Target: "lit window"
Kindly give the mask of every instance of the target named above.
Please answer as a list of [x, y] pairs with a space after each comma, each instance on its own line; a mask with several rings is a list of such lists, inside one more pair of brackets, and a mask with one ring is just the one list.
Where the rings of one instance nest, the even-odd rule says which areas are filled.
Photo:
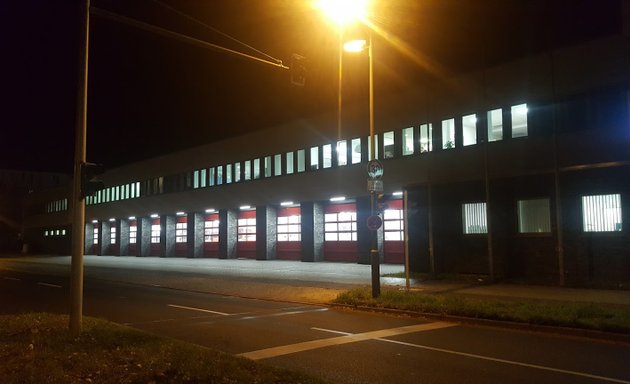
[[613, 232], [622, 230], [622, 211], [621, 198], [620, 194], [611, 194], [607, 195], [602, 195], [582, 196], [583, 228], [584, 232]]
[[337, 141], [336, 154], [337, 152], [337, 165], [342, 166], [348, 165], [347, 164], [348, 155], [347, 152], [347, 140]]
[[524, 137], [528, 135], [527, 119], [527, 115], [528, 111], [527, 104], [520, 104], [511, 107], [512, 129], [512, 138], [520, 137]]
[[432, 128], [432, 124], [422, 124], [420, 127], [420, 153], [428, 152], [432, 152], [432, 134], [433, 136]]
[[259, 158], [255, 158], [253, 162], [253, 179], [259, 179], [260, 177], [260, 160]]
[[205, 188], [207, 185], [207, 171], [205, 168], [200, 170], [200, 179], [199, 184], [201, 188]]
[[47, 237], [48, 235], [48, 230], [45, 230], [44, 232], [44, 236]]
[[234, 182], [240, 182], [241, 180], [241, 164], [240, 162], [236, 162], [234, 165]]
[[196, 189], [200, 187], [199, 181], [200, 175], [200, 174], [199, 170], [195, 170], [193, 173], [193, 188]]
[[278, 176], [282, 175], [282, 157], [280, 154], [276, 154], [274, 157], [274, 176]]
[[137, 225], [130, 225], [129, 228], [129, 243], [132, 244], [136, 244], [137, 242]]
[[266, 156], [264, 159], [264, 177], [271, 177], [272, 175], [272, 167], [271, 156]]
[[294, 172], [294, 154], [293, 152], [289, 152], [287, 153], [286, 154], [286, 174], [293, 174]]
[[450, 149], [455, 147], [455, 120], [453, 119], [442, 120], [442, 149]]
[[323, 168], [330, 168], [332, 165], [332, 146], [331, 144], [327, 144], [322, 146], [323, 162]]
[[208, 169], [208, 178], [209, 180], [207, 185], [211, 187], [215, 185], [216, 176], [216, 172], [214, 167], [212, 167]]
[[383, 133], [383, 146], [384, 144], [383, 157], [386, 159], [390, 158], [394, 158], [395, 154], [395, 142], [394, 131], [389, 131], [391, 132], [387, 132]]
[[111, 226], [110, 229], [110, 244], [116, 244], [116, 237], [117, 231], [116, 233], [116, 228], [115, 226]]
[[476, 128], [477, 118], [475, 114], [471, 114], [462, 117], [463, 142], [463, 146], [473, 145], [477, 143], [477, 130]]
[[462, 205], [463, 227], [463, 234], [487, 234], [487, 223], [486, 202], [480, 202], [478, 203], [466, 203]]
[[178, 222], [177, 224], [176, 222], [175, 239], [176, 243], [186, 243], [187, 241], [187, 222]]
[[249, 181], [247, 180], [251, 180], [251, 160], [248, 160], [244, 162], [244, 180]]
[[216, 184], [218, 185], [222, 185], [223, 183], [223, 166], [217, 166], [216, 173]]
[[518, 229], [519, 233], [551, 233], [550, 214], [549, 199], [535, 199], [533, 200], [520, 200], [517, 202], [518, 216]]
[[151, 243], [156, 244], [156, 243], [160, 243], [161, 237], [161, 228], [160, 224], [152, 224], [151, 227]]
[[383, 211], [383, 218], [384, 240], [387, 241], [401, 241], [404, 239], [403, 230], [404, 232], [403, 211], [400, 209], [388, 209]]
[[93, 228], [93, 244], [99, 244], [99, 229], [97, 225], [96, 224]]
[[357, 231], [356, 212], [340, 212], [338, 213], [327, 213], [324, 218], [325, 224], [325, 241], [357, 241]]
[[368, 158], [371, 159], [378, 159], [379, 157], [379, 144], [378, 135], [374, 134], [374, 142], [375, 152], [374, 150], [375, 155], [376, 156], [372, 157], [372, 151], [371, 138], [369, 135], [367, 140], [368, 144]]
[[256, 218], [242, 218], [238, 220], [238, 242], [256, 242]]
[[402, 131], [402, 154], [403, 156], [412, 155], [414, 152], [414, 130], [413, 126], [408, 128], [404, 128]]
[[305, 151], [304, 149], [301, 149], [297, 151], [297, 172], [303, 172], [306, 170], [306, 166]]
[[359, 138], [354, 138], [356, 139], [352, 139], [351, 143], [352, 149], [352, 164], [356, 164], [361, 163], [362, 160], [361, 155], [361, 139]]
[[490, 142], [495, 141], [502, 140], [503, 136], [503, 123], [502, 108], [492, 110], [487, 113], [487, 117], [488, 141]]
[[277, 237], [278, 241], [301, 241], [301, 215], [292, 215], [290, 216], [283, 216], [277, 218]]
[[204, 242], [209, 243], [219, 243], [219, 219], [215, 220], [208, 220], [204, 222]]
[[319, 148], [317, 147], [311, 147], [310, 152], [310, 166], [311, 170], [315, 170], [319, 169]]
[[231, 164], [227, 164], [226, 166], [225, 164], [225, 183], [228, 184], [232, 183], [232, 166]]

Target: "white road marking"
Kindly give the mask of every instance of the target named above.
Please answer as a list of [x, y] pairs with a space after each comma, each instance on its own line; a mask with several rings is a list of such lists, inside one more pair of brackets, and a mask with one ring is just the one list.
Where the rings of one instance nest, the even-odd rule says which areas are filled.
[[4, 277], [2, 278], [6, 280], [16, 281], [20, 281], [22, 280], [18, 278], [8, 277]]
[[53, 284], [42, 282], [37, 282], [37, 285], [48, 287], [58, 288], [62, 288], [62, 286], [60, 285]]
[[315, 309], [311, 309], [298, 311], [299, 310], [290, 311], [278, 312], [269, 314], [265, 314], [256, 316], [249, 316], [243, 317], [239, 320], [248, 320], [264, 318], [271, 317], [278, 317], [282, 316], [300, 314], [304, 313], [317, 312], [321, 312], [326, 311], [329, 309], [327, 308], [319, 308]]
[[413, 325], [389, 329], [379, 330], [356, 334], [352, 334], [325, 339], [321, 339], [270, 348], [239, 354], [239, 356], [245, 357], [253, 360], [257, 360], [269, 358], [331, 346], [357, 342], [385, 337], [389, 337], [402, 334], [432, 330], [456, 326], [454, 323], [438, 322]]
[[[485, 356], [462, 352], [416, 344], [395, 340], [380, 338], [375, 338], [375, 340], [407, 346], [422, 349], [461, 356], [478, 359], [496, 362], [530, 368], [560, 373], [610, 382], [615, 383], [630, 384], [630, 381], [595, 375], [586, 373], [567, 370], [519, 362], [503, 359], [489, 357]], [[314, 327], [310, 329], [326, 332], [345, 335], [352, 335], [351, 333], [327, 329]]]
[[229, 316], [230, 314], [222, 312], [215, 311], [199, 308], [183, 306], [172, 304], [168, 304], [167, 306], [175, 308], [183, 309], [201, 312], [208, 313], [216, 314], [218, 315]]

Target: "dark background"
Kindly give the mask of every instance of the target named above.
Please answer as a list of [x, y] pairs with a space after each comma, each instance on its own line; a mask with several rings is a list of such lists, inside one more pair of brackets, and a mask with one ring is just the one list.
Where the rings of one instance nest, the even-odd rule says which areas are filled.
[[[88, 159], [112, 167], [164, 153], [193, 146], [337, 108], [337, 33], [306, 0], [92, 0], [92, 6], [120, 14], [228, 48], [263, 56], [172, 10], [171, 7], [289, 64], [292, 52], [302, 54], [308, 59], [308, 74], [306, 87], [291, 86], [289, 71], [204, 49], [94, 15], [91, 18], [88, 121]], [[374, 23], [391, 37], [375, 39], [375, 90], [381, 94], [400, 91], [427, 76], [444, 76], [619, 32], [621, 28], [621, 5], [617, 0], [375, 0]], [[79, 30], [79, 0], [22, 0], [0, 3], [1, 100], [0, 115], [0, 169], [71, 172], [73, 160]], [[364, 55], [345, 58], [344, 100], [363, 102], [367, 94], [367, 62]], [[413, 49], [414, 61], [394, 47], [394, 38]]]

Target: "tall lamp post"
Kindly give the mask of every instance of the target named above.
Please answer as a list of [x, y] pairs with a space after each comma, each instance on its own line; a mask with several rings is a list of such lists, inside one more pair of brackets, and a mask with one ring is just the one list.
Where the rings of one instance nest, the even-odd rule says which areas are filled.
[[[341, 38], [343, 27], [346, 25], [354, 22], [366, 20], [366, 16], [368, 7], [368, 0], [319, 0], [317, 7], [331, 19], [335, 21], [339, 27]], [[342, 48], [347, 52], [361, 52], [367, 49], [369, 65], [369, 137], [370, 143], [369, 164], [373, 164], [376, 158], [376, 151], [374, 125], [374, 90], [373, 67], [373, 47], [372, 30], [368, 27], [368, 40], [363, 39], [351, 40], [344, 43]], [[371, 234], [370, 258], [371, 268], [372, 297], [376, 298], [380, 296], [380, 258], [375, 230]], [[370, 219], [375, 218], [375, 208], [376, 202], [375, 190], [376, 180], [372, 180], [372, 187], [370, 187]], [[340, 131], [341, 119], [341, 83], [342, 79], [341, 64], [341, 51], [340, 53], [339, 77], [338, 116], [338, 128]], [[382, 174], [382, 167], [380, 171]]]

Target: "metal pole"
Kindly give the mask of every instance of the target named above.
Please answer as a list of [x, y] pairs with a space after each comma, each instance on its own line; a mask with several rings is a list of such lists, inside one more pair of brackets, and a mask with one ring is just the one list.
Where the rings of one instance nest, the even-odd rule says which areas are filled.
[[89, 18], [90, 0], [83, 0], [81, 14], [81, 41], [79, 51], [79, 76], [77, 88], [77, 99], [75, 147], [74, 172], [72, 206], [73, 217], [72, 226], [71, 288], [71, 303], [69, 325], [70, 332], [74, 336], [78, 336], [82, 330], [83, 292], [83, 263], [85, 215], [85, 207], [83, 198], [81, 194], [81, 166], [86, 160], [86, 127], [87, 105], [88, 65], [89, 25]]
[[341, 138], [342, 116], [342, 93], [343, 85], [342, 87], [343, 73], [342, 71], [343, 67], [343, 28], [339, 26], [339, 53], [338, 76], [338, 105], [337, 128], [337, 139], [340, 140]]
[[408, 234], [409, 236], [408, 225], [408, 191], [404, 189], [403, 212], [404, 238], [404, 248], [405, 268], [406, 290], [409, 291], [410, 289], [410, 277], [409, 254], [409, 241]]
[[[369, 61], [369, 117], [370, 139], [370, 160], [375, 160], [375, 151], [374, 118], [374, 94], [373, 85], [374, 81], [373, 76], [373, 45], [372, 32], [370, 28], [369, 33], [368, 53]], [[380, 258], [377, 241], [376, 230], [372, 236], [372, 245], [370, 253], [371, 263], [372, 298], [376, 298], [380, 296]], [[374, 216], [375, 212], [375, 193], [373, 190], [370, 194], [371, 202], [371, 216]]]

